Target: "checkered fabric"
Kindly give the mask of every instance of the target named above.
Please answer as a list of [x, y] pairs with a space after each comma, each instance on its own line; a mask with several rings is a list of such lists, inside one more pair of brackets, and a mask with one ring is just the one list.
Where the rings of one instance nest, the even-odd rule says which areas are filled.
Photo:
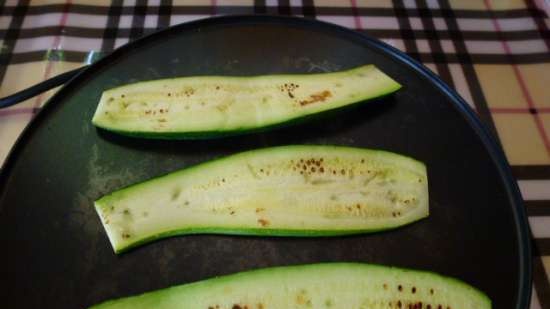
[[[127, 42], [168, 26], [215, 15], [240, 14], [272, 14], [304, 16], [337, 24], [369, 34], [394, 46], [421, 61], [461, 94], [490, 129], [497, 133], [521, 189], [529, 217], [533, 239], [534, 290], [531, 308], [550, 308], [550, 33], [549, 0], [441, 0], [373, 0], [369, 1], [301, 0], [190, 0], [186, 1], [166, 0], [116, 0], [112, 1], [70, 0], [13, 1], [7, 0], [0, 8], [0, 97], [6, 96], [48, 78], [91, 62]], [[52, 90], [18, 105], [0, 111], [0, 163], [3, 161], [22, 130], [55, 90]]]

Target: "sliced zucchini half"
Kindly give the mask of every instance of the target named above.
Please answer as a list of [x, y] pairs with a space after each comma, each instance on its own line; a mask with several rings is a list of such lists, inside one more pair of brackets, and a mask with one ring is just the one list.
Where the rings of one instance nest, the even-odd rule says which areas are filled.
[[89, 309], [167, 309], [184, 308], [239, 309], [272, 309], [295, 308], [328, 309], [378, 309], [385, 308], [404, 309], [408, 308], [423, 309], [490, 309], [492, 305], [490, 300], [484, 293], [461, 281], [429, 272], [358, 263], [325, 263], [305, 265], [269, 268], [244, 272], [173, 287], [136, 296], [108, 301]]
[[407, 157], [384, 151], [338, 146], [293, 145], [267, 148], [244, 152], [187, 168], [116, 191], [103, 197], [94, 203], [115, 252], [120, 252], [143, 243], [172, 235], [206, 233], [279, 236], [330, 236], [363, 233], [395, 228], [428, 216], [428, 183], [425, 164]]
[[92, 120], [95, 126], [122, 134], [150, 138], [207, 138], [244, 133], [251, 131], [263, 130], [322, 112], [339, 108], [392, 93], [401, 87], [400, 85], [373, 65], [367, 65], [348, 70], [331, 73], [284, 75], [269, 75], [248, 77], [210, 76], [196, 76], [140, 82], [104, 91]]

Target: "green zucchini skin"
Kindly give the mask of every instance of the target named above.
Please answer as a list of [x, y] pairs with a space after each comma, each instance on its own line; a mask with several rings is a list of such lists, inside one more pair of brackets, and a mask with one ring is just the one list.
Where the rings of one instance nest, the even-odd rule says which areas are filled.
[[209, 279], [193, 283], [185, 284], [126, 298], [111, 300], [92, 307], [89, 309], [173, 309], [177, 308], [260, 309], [283, 308], [377, 309], [382, 308], [422, 308], [479, 309], [488, 309], [492, 307], [491, 300], [481, 291], [455, 278], [447, 277], [431, 272], [360, 263], [322, 263], [316, 264], [276, 267], [248, 271]]
[[302, 237], [347, 235], [385, 230], [405, 225], [428, 216], [428, 183], [426, 169], [423, 163], [407, 157], [385, 151], [339, 146], [293, 145], [252, 150], [197, 165], [118, 190], [95, 201], [95, 207], [115, 252], [120, 253], [136, 246], [161, 238], [177, 235], [207, 233], [264, 236], [297, 236]]
[[97, 127], [123, 135], [156, 139], [210, 139], [265, 131], [280, 127], [284, 127], [308, 120], [319, 114], [327, 114], [331, 111], [388, 95], [398, 90], [402, 86], [371, 64], [340, 72], [314, 74], [270, 75], [245, 77], [225, 76], [208, 76], [186, 77], [140, 82], [107, 90], [103, 94], [91, 122]]

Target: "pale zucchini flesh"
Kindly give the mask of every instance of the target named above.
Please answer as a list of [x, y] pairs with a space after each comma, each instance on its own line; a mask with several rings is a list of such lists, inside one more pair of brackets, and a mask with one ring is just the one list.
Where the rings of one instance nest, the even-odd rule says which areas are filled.
[[94, 203], [115, 253], [155, 239], [180, 234], [210, 233], [281, 236], [331, 236], [371, 232], [398, 227], [428, 216], [428, 180], [424, 164], [408, 157], [384, 151], [338, 146], [293, 145], [252, 150], [201, 164], [116, 191], [103, 197]]
[[235, 134], [264, 129], [323, 112], [392, 93], [401, 87], [400, 85], [373, 65], [365, 65], [354, 69], [331, 73], [284, 75], [269, 75], [248, 77], [214, 76], [202, 76], [184, 77], [141, 82], [123, 86], [105, 91], [102, 95], [92, 121], [95, 126], [122, 134], [156, 138], [202, 138]]
[[171, 309], [182, 308], [227, 309], [277, 309], [298, 308], [321, 309], [405, 309], [409, 308], [420, 309], [488, 309], [492, 306], [491, 301], [484, 293], [461, 281], [429, 272], [357, 263], [326, 263], [306, 265], [268, 268], [229, 275], [151, 292], [136, 296], [113, 300], [91, 307], [91, 309]]

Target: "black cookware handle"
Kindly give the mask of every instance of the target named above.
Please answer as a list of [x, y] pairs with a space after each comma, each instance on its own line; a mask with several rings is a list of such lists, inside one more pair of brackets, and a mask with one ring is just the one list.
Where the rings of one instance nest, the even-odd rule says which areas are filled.
[[39, 94], [63, 84], [70, 80], [79, 73], [84, 70], [88, 66], [84, 66], [61, 74], [53, 77], [16, 93], [0, 99], [0, 109], [8, 107], [24, 101]]

